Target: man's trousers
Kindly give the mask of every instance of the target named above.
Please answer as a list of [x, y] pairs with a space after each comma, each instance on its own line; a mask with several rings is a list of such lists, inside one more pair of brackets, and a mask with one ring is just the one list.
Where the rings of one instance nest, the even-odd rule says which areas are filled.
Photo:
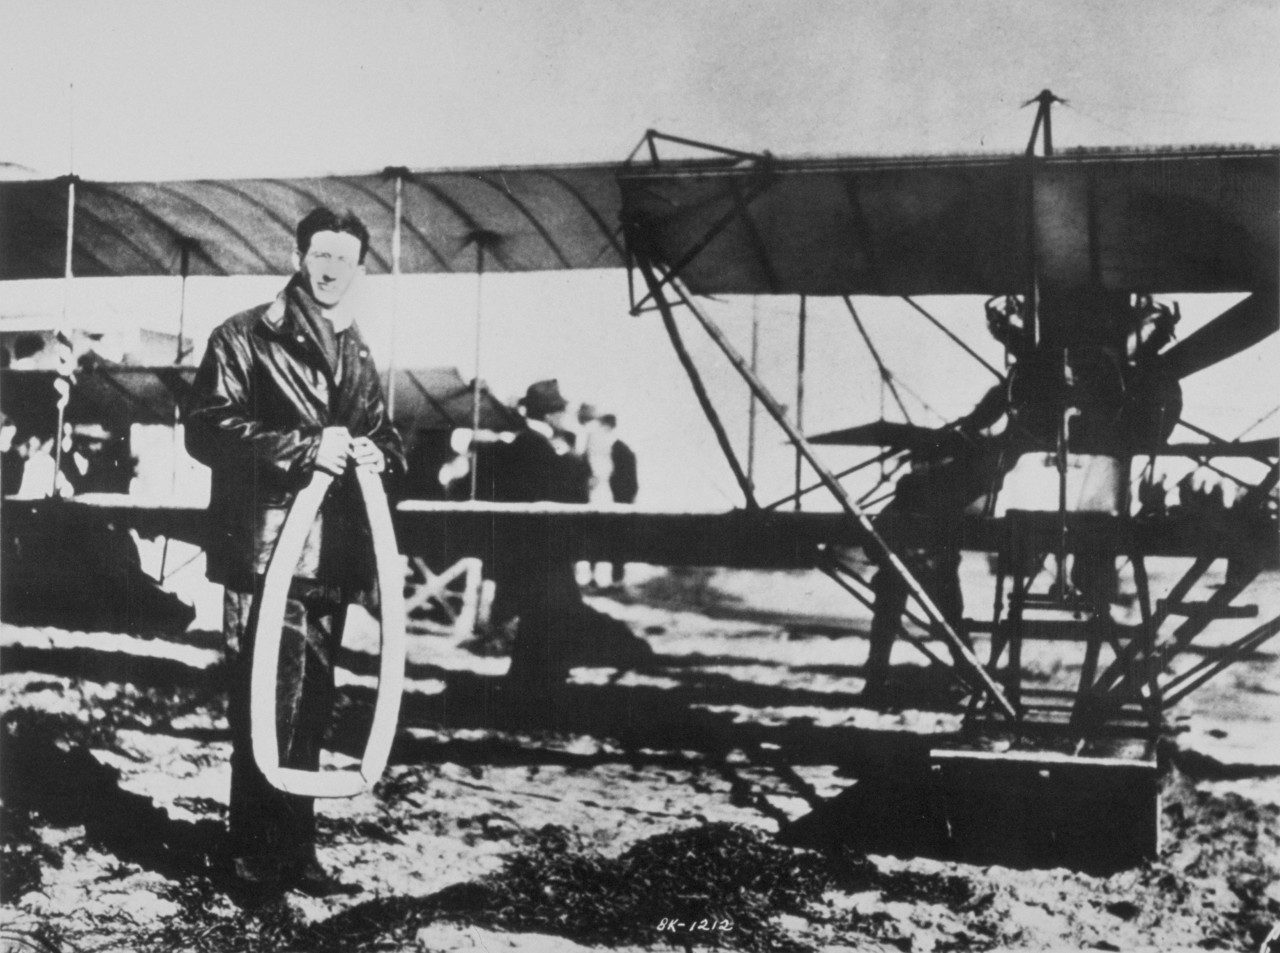
[[[231, 854], [264, 871], [281, 870], [305, 863], [314, 857], [315, 819], [313, 798], [287, 794], [270, 785], [258, 768], [253, 755], [250, 713], [253, 632], [256, 627], [256, 599], [253, 594], [227, 588], [224, 600], [224, 627], [230, 676], [228, 719], [232, 738], [232, 770], [229, 827]], [[337, 592], [295, 580], [286, 601], [276, 691], [276, 723], [281, 766], [312, 771], [318, 769], [320, 750], [331, 721], [334, 701], [334, 667], [346, 614], [346, 601]]]

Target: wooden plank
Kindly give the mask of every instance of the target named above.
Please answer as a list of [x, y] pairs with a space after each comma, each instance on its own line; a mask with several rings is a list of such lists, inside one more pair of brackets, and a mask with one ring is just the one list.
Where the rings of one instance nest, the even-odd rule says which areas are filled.
[[[398, 503], [393, 515], [401, 550], [444, 566], [466, 556], [492, 557], [495, 548], [530, 541], [551, 541], [557, 554], [577, 560], [650, 562], [657, 565], [722, 566], [750, 568], [803, 568], [817, 564], [817, 547], [825, 545], [860, 547], [863, 535], [858, 526], [843, 513], [810, 511], [684, 510], [649, 506], [540, 503], [481, 503], [411, 500]], [[89, 511], [149, 537], [166, 536], [202, 545], [206, 537], [207, 512], [202, 505], [113, 494], [91, 494], [68, 501], [3, 499], [2, 517], [5, 527], [38, 531], [56, 507], [64, 514]], [[1233, 517], [1229, 524], [1184, 522], [1135, 526], [1136, 541], [1142, 553], [1185, 556], [1246, 551], [1271, 566], [1280, 561], [1280, 536], [1274, 520]], [[1004, 532], [1001, 520], [966, 517], [964, 545], [970, 551], [995, 552]], [[1070, 521], [1075, 530], [1068, 542], [1088, 545], [1096, 524], [1082, 514]]]

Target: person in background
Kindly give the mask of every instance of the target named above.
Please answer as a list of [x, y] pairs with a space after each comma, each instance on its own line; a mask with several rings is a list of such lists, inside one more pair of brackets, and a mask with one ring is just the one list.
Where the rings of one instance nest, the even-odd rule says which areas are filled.
[[[534, 708], [560, 699], [571, 668], [575, 663], [635, 667], [652, 659], [652, 649], [623, 623], [584, 604], [576, 579], [573, 543], [567, 536], [549, 531], [526, 533], [495, 542], [495, 556], [489, 568], [496, 590], [490, 619], [495, 627], [517, 618], [511, 665], [505, 680], [515, 701]], [[586, 462], [559, 436], [565, 431], [567, 404], [555, 379], [531, 383], [522, 402], [528, 425], [509, 442], [495, 442], [486, 447], [477, 493], [481, 498], [501, 502], [587, 503], [590, 472]]]
[[[574, 451], [588, 464], [589, 472], [587, 502], [595, 504], [612, 502], [608, 484], [611, 467], [609, 448], [596, 407], [589, 403], [582, 403], [577, 412], [577, 428], [574, 439]], [[588, 591], [596, 591], [599, 582], [596, 575], [596, 566], [589, 561], [582, 561], [577, 564], [576, 573], [580, 585]]]
[[135, 461], [129, 456], [124, 441], [115, 437], [99, 423], [73, 424], [70, 437], [70, 448], [64, 452], [61, 463], [64, 478], [68, 481], [76, 494], [89, 493], [127, 493], [135, 470]]
[[591, 434], [594, 432], [597, 415], [596, 407], [592, 404], [584, 402], [580, 404], [576, 415], [577, 423], [574, 448], [580, 455], [586, 455]]
[[606, 432], [602, 421], [593, 405], [584, 403], [579, 409], [578, 416], [579, 429], [575, 445], [576, 452], [586, 460], [590, 469], [588, 501], [594, 503], [612, 502], [609, 486], [612, 462], [610, 455], [611, 438]]
[[0, 491], [5, 496], [15, 495], [21, 486], [23, 473], [25, 466], [25, 459], [16, 445], [17, 429], [11, 419], [0, 413]]
[[234, 316], [213, 331], [184, 413], [186, 446], [193, 457], [211, 468], [209, 578], [225, 585], [224, 626], [231, 680], [228, 716], [232, 737], [229, 831], [234, 879], [254, 899], [293, 889], [315, 896], [359, 892], [360, 886], [340, 882], [320, 865], [315, 848], [314, 799], [287, 794], [272, 787], [254, 762], [249, 712], [255, 606], [277, 537], [296, 494], [321, 472], [335, 480], [309, 535], [288, 594], [282, 634], [277, 691], [277, 726], [282, 766], [315, 771], [334, 704], [334, 667], [348, 604], [366, 600], [374, 585], [373, 559], [354, 469], [392, 477], [404, 471], [401, 441], [387, 413], [379, 374], [356, 324], [358, 299], [353, 296], [369, 246], [369, 231], [355, 215], [317, 207], [296, 228], [296, 272], [274, 300]]
[[58, 474], [54, 451], [54, 435], [47, 430], [42, 433], [32, 432], [21, 434], [15, 439], [16, 457], [22, 460], [21, 475], [15, 497], [26, 499], [38, 499], [54, 495], [65, 497], [73, 495], [73, 488], [65, 478]]
[[[995, 432], [1008, 419], [1010, 398], [1005, 384], [990, 388], [967, 415], [938, 430], [938, 443], [913, 453], [911, 470], [897, 481], [892, 501], [874, 518], [877, 529], [927, 592], [948, 624], [967, 646], [971, 644], [965, 627], [963, 595], [959, 577], [963, 520], [966, 509], [985, 503], [1014, 455]], [[891, 657], [909, 597], [909, 589], [893, 565], [878, 557], [878, 569], [871, 582], [874, 598], [862, 701], [873, 706], [897, 703], [899, 691], [892, 681]], [[985, 307], [990, 336], [1003, 345], [1016, 370], [1031, 355], [1030, 336], [1020, 300], [1010, 297], [989, 299]], [[963, 660], [952, 645], [952, 659], [958, 667]]]
[[12, 359], [9, 364], [9, 369], [16, 371], [38, 369], [40, 365], [40, 356], [44, 350], [45, 344], [44, 340], [40, 334], [32, 332], [25, 332], [16, 336], [12, 344]]
[[[602, 440], [608, 447], [610, 463], [608, 487], [612, 503], [633, 504], [638, 494], [639, 485], [636, 455], [630, 446], [616, 436], [617, 417], [610, 413], [599, 417]], [[612, 588], [621, 588], [625, 583], [625, 562], [617, 561], [612, 564], [608, 577]]]

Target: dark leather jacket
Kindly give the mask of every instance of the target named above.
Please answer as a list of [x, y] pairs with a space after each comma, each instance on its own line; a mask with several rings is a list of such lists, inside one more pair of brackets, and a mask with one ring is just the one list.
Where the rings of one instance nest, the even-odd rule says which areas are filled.
[[[314, 329], [281, 298], [233, 316], [213, 332], [184, 412], [185, 443], [192, 456], [212, 469], [208, 578], [246, 591], [255, 577], [264, 572], [293, 496], [309, 481], [323, 428], [345, 426], [353, 436], [368, 436], [385, 454], [389, 476], [403, 472], [404, 461], [400, 438], [388, 419], [381, 384], [368, 350], [354, 324], [340, 336], [342, 377], [336, 384]], [[350, 473], [336, 481], [312, 530], [295, 576], [350, 588], [366, 588], [372, 580], [372, 564], [366, 523], [357, 485]]]

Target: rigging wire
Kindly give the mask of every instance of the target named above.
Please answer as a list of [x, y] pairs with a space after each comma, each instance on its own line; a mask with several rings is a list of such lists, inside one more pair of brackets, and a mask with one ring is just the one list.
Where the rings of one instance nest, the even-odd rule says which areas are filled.
[[1090, 121], [1108, 130], [1113, 133], [1117, 133], [1127, 138], [1140, 139], [1145, 137], [1132, 127], [1121, 126], [1115, 123], [1109, 122], [1080, 109], [1077, 105], [1071, 105], [1063, 103], [1064, 107], [1068, 108], [1081, 117]]
[[884, 395], [886, 387], [892, 395], [907, 423], [911, 423], [911, 417], [896, 388], [893, 375], [887, 367], [869, 336], [854, 306], [850, 296], [844, 294], [842, 298], [869, 352], [877, 366], [881, 381], [880, 398], [880, 418], [884, 419]]
[[940, 412], [930, 404], [919, 394], [908, 385], [900, 379], [897, 379], [897, 384], [906, 394], [912, 398], [928, 413], [945, 423], [949, 422], [949, 418]]
[[980, 364], [1002, 382], [1005, 380], [1005, 376], [971, 347], [961, 339], [909, 296], [903, 295], [902, 300], [906, 301], [909, 305], [941, 331], [967, 354]]
[[[836, 479], [842, 481], [849, 476], [868, 467], [878, 464], [883, 465], [885, 461], [904, 452], [899, 449], [887, 449], [863, 461], [835, 474]], [[766, 504], [762, 509], [769, 510], [775, 510], [792, 501], [795, 496], [789, 495]], [[810, 483], [799, 491], [803, 495], [807, 495], [817, 490], [824, 489], [827, 485], [822, 482]]]
[[1238, 441], [1266, 421], [1280, 412], [1280, 404], [1270, 410], [1247, 427], [1236, 436], [1233, 440]]
[[[1151, 114], [1164, 115], [1181, 118], [1204, 120], [1204, 113], [1187, 110], [1155, 107], [1146, 104], [1138, 105], [1126, 105], [1093, 99], [1086, 100], [1093, 107], [1113, 112], [1129, 115], [1138, 114], [1142, 115]], [[1255, 123], [1257, 117], [1247, 117], [1243, 115], [1222, 113], [1215, 110], [1213, 117], [1239, 123]]]

